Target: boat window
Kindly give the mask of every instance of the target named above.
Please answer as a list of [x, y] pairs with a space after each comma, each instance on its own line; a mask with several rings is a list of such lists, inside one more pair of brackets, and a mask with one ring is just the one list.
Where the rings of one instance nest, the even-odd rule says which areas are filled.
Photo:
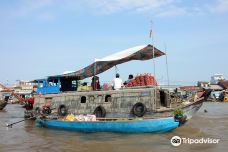
[[92, 102], [96, 99], [95, 98], [94, 96], [90, 96], [89, 99], [90, 102]]
[[53, 80], [48, 80], [48, 84], [49, 86], [53, 86]]
[[103, 96], [101, 95], [99, 95], [97, 96], [95, 101], [98, 102], [103, 102]]
[[81, 103], [86, 103], [86, 98], [87, 97], [83, 96], [81, 98]]
[[105, 102], [111, 102], [111, 95], [106, 95], [105, 98]]
[[57, 86], [58, 84], [58, 79], [54, 79], [54, 86]]
[[39, 87], [42, 88], [43, 86], [43, 81], [40, 81], [39, 83]]

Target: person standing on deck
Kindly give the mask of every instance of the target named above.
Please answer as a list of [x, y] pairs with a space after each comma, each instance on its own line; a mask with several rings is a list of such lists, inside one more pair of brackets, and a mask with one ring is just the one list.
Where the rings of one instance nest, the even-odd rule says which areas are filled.
[[99, 79], [99, 77], [95, 76], [92, 78], [91, 87], [92, 87], [94, 91], [99, 90], [101, 89]]
[[119, 90], [123, 85], [122, 79], [120, 79], [120, 76], [117, 72], [116, 77], [113, 81], [113, 86], [114, 90]]

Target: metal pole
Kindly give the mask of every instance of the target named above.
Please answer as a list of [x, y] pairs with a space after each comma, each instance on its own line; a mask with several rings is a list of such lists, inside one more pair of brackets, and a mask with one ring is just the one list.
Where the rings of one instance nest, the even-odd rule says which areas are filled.
[[[156, 74], [155, 71], [156, 73], [155, 66], [155, 58], [154, 57], [155, 57], [154, 42], [154, 38], [153, 33], [154, 35], [153, 30], [153, 22], [151, 19], [151, 26], [150, 35], [152, 46], [153, 54], [153, 60], [154, 74], [154, 80], [156, 80]], [[154, 107], [157, 108], [157, 89], [155, 86], [154, 97]]]
[[165, 52], [166, 56], [165, 54], [166, 58], [166, 67], [167, 77], [168, 87], [168, 89], [170, 85], [169, 78], [169, 73], [168, 64], [167, 53], [167, 49], [166, 44], [164, 44], [165, 46]]
[[154, 38], [153, 33], [154, 35], [153, 30], [153, 23], [151, 20], [151, 32], [150, 30], [151, 34], [150, 37], [151, 35], [151, 39], [153, 54], [153, 62], [154, 72], [153, 70], [154, 74], [154, 80], [156, 77], [156, 71], [155, 67], [156, 69], [155, 60], [155, 56], [154, 43]]
[[94, 76], [92, 82], [93, 82], [94, 90], [96, 90], [96, 83], [95, 79], [96, 73], [96, 62], [95, 60], [94, 67]]
[[118, 72], [118, 69], [116, 65], [115, 66], [115, 74], [119, 73]]

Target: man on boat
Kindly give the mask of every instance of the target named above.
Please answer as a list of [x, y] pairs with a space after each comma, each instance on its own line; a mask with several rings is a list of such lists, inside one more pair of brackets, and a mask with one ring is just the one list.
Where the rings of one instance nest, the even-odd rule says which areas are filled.
[[121, 78], [120, 80], [120, 76], [117, 72], [116, 77], [113, 81], [113, 86], [114, 90], [118, 90], [123, 86], [123, 82]]
[[127, 81], [124, 82], [125, 87], [131, 80], [133, 80], [134, 77], [133, 74], [130, 74]]

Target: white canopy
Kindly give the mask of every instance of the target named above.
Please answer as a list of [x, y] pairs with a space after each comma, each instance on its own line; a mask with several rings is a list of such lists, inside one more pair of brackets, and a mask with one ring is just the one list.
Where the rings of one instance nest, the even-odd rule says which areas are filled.
[[139, 45], [141, 46], [137, 46], [130, 48], [124, 50], [113, 54], [105, 57], [101, 59], [95, 59], [95, 62], [100, 61], [113, 61], [122, 59], [132, 55], [133, 54], [142, 49], [146, 47], [148, 45]]

